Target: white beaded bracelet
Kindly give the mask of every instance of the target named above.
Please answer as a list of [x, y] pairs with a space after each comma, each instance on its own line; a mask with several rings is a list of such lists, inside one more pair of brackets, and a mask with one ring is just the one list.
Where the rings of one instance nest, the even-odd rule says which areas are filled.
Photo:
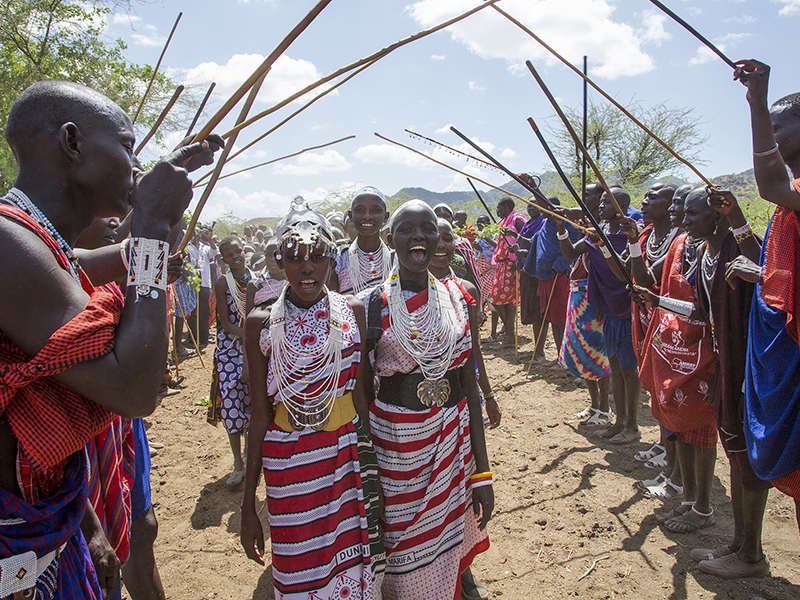
[[562, 235], [561, 231], [557, 233], [557, 238], [560, 240], [565, 240], [569, 239], [569, 232], [565, 230]]
[[129, 270], [130, 266], [128, 258], [128, 253], [130, 238], [126, 238], [120, 245], [119, 252], [120, 250], [120, 256], [123, 264], [126, 270]]
[[128, 287], [135, 287], [139, 296], [149, 296], [154, 299], [158, 298], [157, 288], [166, 291], [167, 285], [167, 258], [169, 254], [169, 244], [161, 240], [153, 240], [145, 238], [131, 238], [129, 245], [130, 254], [128, 272]]
[[736, 236], [742, 236], [752, 231], [750, 224], [747, 222], [742, 226], [738, 228], [732, 229], [731, 228], [731, 232]]
[[628, 243], [629, 257], [641, 257], [642, 255], [641, 245], [637, 242], [633, 242], [629, 241]]

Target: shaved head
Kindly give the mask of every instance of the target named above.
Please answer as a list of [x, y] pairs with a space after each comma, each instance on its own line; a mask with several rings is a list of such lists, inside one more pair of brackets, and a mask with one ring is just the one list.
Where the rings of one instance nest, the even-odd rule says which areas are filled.
[[82, 129], [90, 129], [99, 120], [129, 119], [118, 106], [104, 95], [83, 85], [65, 81], [47, 80], [32, 84], [18, 97], [9, 114], [5, 136], [18, 162], [21, 166], [44, 137], [57, 135], [63, 124], [72, 122]]

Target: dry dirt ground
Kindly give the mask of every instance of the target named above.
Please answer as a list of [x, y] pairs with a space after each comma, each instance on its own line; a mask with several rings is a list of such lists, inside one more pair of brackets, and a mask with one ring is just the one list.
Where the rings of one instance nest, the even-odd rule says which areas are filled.
[[[688, 554], [693, 547], [720, 547], [733, 532], [727, 460], [719, 451], [713, 497], [718, 524], [694, 534], [673, 534], [660, 526], [652, 514], [665, 506], [663, 502], [645, 499], [631, 484], [657, 474], [632, 459], [634, 451], [647, 449], [659, 436], [644, 394], [640, 419], [643, 441], [628, 447], [611, 447], [574, 423], [571, 416], [586, 407], [589, 393], [576, 385], [569, 373], [552, 362], [556, 355], [551, 341], [547, 351], [550, 363], [532, 368], [533, 382], [523, 373], [532, 348], [529, 326], [520, 335], [520, 355], [492, 344], [483, 344], [489, 375], [499, 396], [504, 418], [500, 428], [486, 432], [495, 479], [496, 510], [490, 525], [491, 549], [477, 558], [472, 570], [485, 584], [493, 599], [522, 600], [539, 598], [640, 599], [733, 598], [800, 599], [800, 543], [793, 502], [775, 490], [771, 492], [764, 525], [764, 547], [772, 566], [772, 579], [724, 581], [700, 572]], [[206, 424], [205, 408], [195, 404], [208, 394], [212, 349], [203, 354], [204, 370], [196, 356], [182, 365], [181, 373], [188, 377], [182, 393], [166, 398], [147, 422], [150, 439], [165, 445], [153, 459], [152, 477], [153, 499], [160, 526], [155, 552], [169, 599], [273, 599], [271, 572], [246, 558], [239, 541], [241, 489], [231, 491], [224, 483], [233, 465], [225, 431]]]

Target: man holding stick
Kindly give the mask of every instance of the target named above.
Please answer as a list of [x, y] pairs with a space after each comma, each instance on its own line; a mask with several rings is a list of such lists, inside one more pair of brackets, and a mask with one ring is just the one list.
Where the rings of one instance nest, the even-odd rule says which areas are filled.
[[[104, 572], [99, 582], [88, 551], [97, 566], [109, 565], [112, 561], [98, 519], [86, 502], [84, 445], [110, 422], [112, 413], [135, 418], [153, 412], [168, 345], [166, 321], [166, 239], [191, 199], [191, 182], [181, 164], [192, 158], [210, 163], [207, 141], [183, 147], [134, 180], [132, 168], [134, 137], [130, 118], [108, 98], [90, 89], [70, 82], [46, 81], [31, 85], [14, 103], [5, 130], [19, 167], [17, 180], [0, 205], [0, 259], [7, 284], [0, 291], [0, 357], [5, 375], [0, 395], [0, 564], [3, 574], [13, 568], [11, 594], [28, 593], [34, 588], [41, 597], [98, 598], [117, 587], [118, 573]], [[96, 290], [74, 257], [73, 247], [80, 232], [96, 217], [125, 215], [132, 204], [134, 211], [131, 222], [129, 285], [125, 298]], [[119, 249], [108, 258], [122, 264]]]

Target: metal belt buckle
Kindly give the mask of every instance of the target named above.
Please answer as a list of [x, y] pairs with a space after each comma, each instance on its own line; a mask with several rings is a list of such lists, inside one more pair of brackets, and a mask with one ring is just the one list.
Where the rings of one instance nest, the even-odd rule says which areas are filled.
[[434, 406], [441, 407], [445, 405], [449, 399], [451, 389], [449, 380], [443, 378], [435, 381], [423, 379], [417, 386], [417, 395], [421, 403], [428, 407]]

